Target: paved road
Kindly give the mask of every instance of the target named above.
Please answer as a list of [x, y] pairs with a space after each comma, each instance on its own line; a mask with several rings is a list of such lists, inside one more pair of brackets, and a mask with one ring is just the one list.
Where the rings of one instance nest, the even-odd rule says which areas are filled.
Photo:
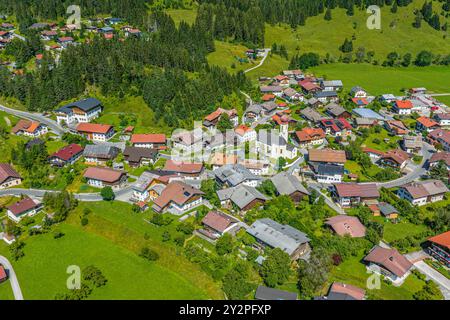
[[24, 300], [23, 296], [17, 277], [11, 264], [5, 257], [1, 256], [0, 257], [0, 264], [2, 264], [8, 272], [11, 285], [15, 299], [16, 300]]
[[423, 143], [422, 154], [423, 158], [421, 164], [419, 165], [412, 171], [406, 175], [396, 180], [391, 181], [382, 183], [376, 183], [379, 188], [383, 187], [388, 188], [394, 188], [413, 181], [419, 178], [427, 172], [425, 166], [427, 162], [431, 157], [433, 155], [434, 147], [425, 142]]
[[422, 261], [420, 261], [415, 263], [414, 262], [414, 266], [422, 273], [427, 276], [427, 278], [431, 279], [438, 284], [445, 298], [445, 300], [450, 300], [450, 280], [448, 279], [443, 275]]
[[272, 50], [267, 48], [265, 49], [264, 50], [264, 55], [262, 59], [258, 65], [248, 69], [243, 72], [246, 73], [247, 73], [256, 69], [262, 66], [264, 63], [268, 55], [268, 53]]
[[61, 135], [66, 132], [69, 130], [65, 129], [61, 126], [55, 121], [46, 117], [41, 114], [37, 113], [32, 113], [13, 109], [0, 105], [0, 110], [19, 117], [41, 122], [48, 126], [50, 130], [54, 131], [56, 134]]

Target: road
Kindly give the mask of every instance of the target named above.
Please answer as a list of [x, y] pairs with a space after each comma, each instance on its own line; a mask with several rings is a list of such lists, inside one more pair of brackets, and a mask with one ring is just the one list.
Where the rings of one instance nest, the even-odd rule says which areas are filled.
[[425, 142], [423, 143], [422, 154], [423, 158], [421, 164], [419, 165], [412, 171], [406, 175], [396, 180], [388, 181], [390, 182], [377, 183], [377, 185], [380, 189], [381, 187], [390, 188], [398, 187], [400, 186], [418, 179], [427, 172], [425, 166], [427, 162], [431, 157], [433, 155], [434, 147]]
[[336, 212], [341, 215], [345, 215], [346, 214], [344, 210], [333, 202], [326, 194], [322, 193], [321, 189], [321, 185], [317, 183], [310, 183], [309, 185], [308, 183], [308, 187], [313, 189], [317, 191], [324, 199], [326, 204], [332, 209]]
[[2, 264], [8, 272], [9, 278], [13, 292], [16, 301], [17, 300], [24, 300], [23, 296], [17, 277], [13, 268], [11, 264], [5, 257], [1, 256], [0, 257], [0, 264]]
[[38, 121], [48, 126], [50, 130], [54, 131], [57, 135], [61, 135], [64, 133], [68, 131], [69, 130], [65, 129], [57, 123], [57, 122], [46, 117], [41, 114], [37, 113], [32, 113], [18, 110], [9, 108], [2, 105], [0, 105], [0, 110], [16, 116], [18, 117], [25, 118], [31, 120]]
[[428, 279], [431, 279], [438, 284], [445, 298], [445, 300], [450, 300], [450, 280], [448, 279], [443, 275], [422, 261], [417, 261], [419, 262], [414, 263], [414, 266], [422, 273], [427, 276]]
[[248, 69], [243, 72], [246, 73], [247, 73], [256, 69], [262, 66], [264, 63], [271, 49], [265, 48], [267, 49], [264, 49], [265, 52], [263, 57], [259, 64], [258, 65]]

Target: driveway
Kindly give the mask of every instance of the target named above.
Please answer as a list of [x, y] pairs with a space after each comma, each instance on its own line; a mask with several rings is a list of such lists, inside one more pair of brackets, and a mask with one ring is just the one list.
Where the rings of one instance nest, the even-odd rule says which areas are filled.
[[419, 262], [414, 263], [414, 266], [429, 279], [433, 280], [436, 284], [438, 284], [444, 296], [445, 300], [450, 300], [450, 280], [448, 279], [443, 275], [422, 261], [417, 261]]
[[18, 280], [14, 270], [11, 264], [5, 257], [1, 256], [0, 257], [0, 263], [4, 266], [8, 273], [15, 300], [24, 300]]
[[345, 215], [346, 214], [344, 210], [333, 202], [333, 200], [329, 198], [326, 194], [322, 193], [321, 189], [321, 185], [317, 183], [311, 183], [307, 185], [309, 186], [308, 187], [313, 189], [317, 191], [324, 199], [326, 204], [332, 209], [336, 212], [341, 215]]
[[262, 59], [258, 65], [254, 67], [248, 69], [243, 72], [246, 73], [247, 73], [256, 69], [262, 66], [264, 63], [268, 55], [268, 53], [272, 50], [267, 48], [265, 49], [264, 50], [264, 55]]

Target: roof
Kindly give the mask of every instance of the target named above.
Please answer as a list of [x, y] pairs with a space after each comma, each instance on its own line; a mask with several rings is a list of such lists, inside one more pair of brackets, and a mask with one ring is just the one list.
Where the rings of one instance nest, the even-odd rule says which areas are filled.
[[131, 140], [130, 140], [132, 144], [142, 143], [147, 144], [165, 144], [167, 139], [165, 134], [134, 134], [131, 136]]
[[347, 183], [342, 183], [338, 184], [334, 184], [338, 197], [351, 197], [372, 198], [378, 198], [380, 195], [376, 184], [367, 184]]
[[55, 112], [60, 112], [65, 113], [69, 111], [73, 108], [77, 108], [86, 112], [90, 111], [97, 108], [97, 107], [101, 106], [101, 102], [98, 100], [94, 98], [89, 98], [85, 99], [70, 103], [56, 110]]
[[435, 243], [448, 249], [450, 249], [450, 231], [448, 231], [441, 234], [435, 236], [428, 239], [428, 241]]
[[413, 107], [413, 105], [411, 101], [409, 100], [397, 100], [396, 99], [395, 104], [398, 109], [412, 109]]
[[439, 124], [435, 121], [427, 117], [423, 116], [419, 117], [419, 118], [415, 120], [423, 126], [429, 128], [439, 126]]
[[329, 225], [338, 235], [343, 236], [348, 234], [352, 237], [364, 237], [366, 234], [366, 229], [364, 225], [360, 221], [357, 217], [345, 215], [339, 215], [327, 219], [325, 224]]
[[431, 163], [439, 162], [440, 161], [444, 161], [447, 166], [450, 166], [450, 152], [438, 152], [433, 154], [429, 161]]
[[60, 159], [66, 161], [70, 160], [74, 155], [77, 155], [83, 152], [83, 147], [77, 144], [71, 144], [69, 145], [64, 147], [59, 150], [51, 155], [50, 157], [55, 157]]
[[273, 248], [278, 248], [290, 255], [292, 255], [299, 246], [310, 241], [306, 234], [288, 225], [283, 225], [268, 218], [264, 218], [256, 221], [251, 225], [247, 232], [256, 238]]
[[320, 91], [315, 94], [316, 99], [317, 98], [322, 98], [333, 97], [337, 97], [338, 95], [336, 91]]
[[353, 112], [354, 113], [361, 117], [366, 118], [380, 120], [384, 120], [384, 117], [378, 113], [370, 109], [366, 108], [356, 108], [352, 110]]
[[423, 181], [417, 181], [401, 186], [401, 188], [404, 188], [414, 199], [437, 195], [445, 193], [449, 191], [446, 185], [442, 181], [438, 180], [427, 180]]
[[154, 179], [158, 178], [158, 176], [156, 174], [146, 171], [145, 172], [141, 174], [141, 175], [134, 184], [132, 188], [137, 191], [142, 192], [144, 192], [150, 185]]
[[126, 175], [126, 173], [122, 171], [112, 169], [105, 167], [90, 167], [88, 168], [87, 168], [83, 176], [84, 178], [97, 180], [105, 182], [112, 183], [117, 181], [120, 180], [123, 175]]
[[280, 134], [275, 132], [271, 130], [269, 132], [265, 130], [260, 130], [258, 133], [258, 142], [268, 145], [272, 146], [275, 145], [279, 146], [283, 146], [288, 145], [286, 141]]
[[320, 163], [317, 168], [317, 174], [322, 175], [332, 176], [339, 175], [343, 176], [344, 174], [344, 167], [339, 165], [330, 164]]
[[386, 120], [386, 125], [392, 130], [396, 131], [399, 134], [405, 134], [409, 131], [402, 121], [398, 120], [388, 120], [387, 122]]
[[224, 113], [228, 115], [230, 117], [235, 116], [237, 115], [237, 111], [234, 109], [230, 110], [222, 109], [224, 108], [219, 108], [213, 112], [207, 116], [206, 115], [205, 120], [211, 122], [216, 120]]
[[275, 289], [263, 286], [258, 286], [258, 287], [255, 294], [255, 299], [260, 300], [297, 300], [297, 294], [293, 292], [283, 291], [284, 290]]
[[38, 203], [34, 202], [31, 198], [27, 197], [23, 199], [7, 207], [7, 208], [10, 212], [16, 216], [20, 216], [20, 215], [38, 207], [39, 205]]
[[253, 174], [249, 169], [240, 164], [227, 164], [219, 168], [218, 168], [213, 172], [216, 178], [219, 179], [222, 183], [226, 183], [233, 187], [238, 185], [248, 180], [262, 180], [262, 178]]
[[309, 120], [315, 122], [317, 122], [324, 118], [322, 115], [315, 110], [310, 107], [304, 108], [306, 109], [301, 110], [301, 114]]
[[281, 172], [271, 178], [272, 183], [274, 184], [279, 194], [284, 195], [290, 195], [296, 192], [300, 192], [304, 194], [309, 195], [309, 191], [303, 186], [298, 178], [293, 175], [289, 174], [286, 172]]
[[395, 150], [386, 151], [382, 157], [384, 159], [391, 159], [398, 164], [401, 165], [406, 161], [409, 159], [408, 153], [407, 153], [404, 151], [399, 149], [395, 149]]
[[423, 140], [421, 135], [414, 136], [406, 135], [404, 137], [402, 142], [404, 147], [408, 149], [409, 148], [415, 148], [419, 149], [422, 148], [423, 144]]
[[347, 161], [345, 151], [341, 150], [323, 149], [310, 149], [309, 151], [308, 149], [309, 157], [309, 161], [314, 162], [322, 162], [337, 163], [341, 163], [343, 164]]
[[198, 174], [202, 172], [203, 168], [203, 164], [201, 163], [195, 163], [181, 162], [173, 160], [167, 160], [167, 161], [163, 170], [181, 173], [190, 174]]
[[84, 123], [79, 123], [76, 128], [77, 132], [93, 133], [104, 134], [108, 133], [112, 128], [113, 130], [113, 126], [106, 124], [85, 123]]
[[364, 105], [368, 105], [369, 103], [369, 101], [365, 98], [352, 98], [352, 100], [355, 104], [359, 106]]
[[384, 203], [379, 203], [377, 206], [380, 211], [384, 216], [388, 216], [392, 214], [398, 213], [397, 209], [388, 203], [386, 203], [382, 202]]
[[28, 120], [24, 119], [20, 119], [14, 127], [13, 127], [12, 131], [15, 135], [16, 134], [21, 131], [30, 132], [28, 133], [33, 133], [38, 129], [41, 124], [38, 122]]
[[254, 131], [254, 129], [247, 126], [243, 124], [239, 125], [235, 130], [235, 133], [241, 136], [242, 136], [246, 135], [244, 134], [250, 131]]
[[343, 86], [343, 82], [340, 80], [324, 80], [326, 81], [322, 81], [322, 85], [325, 87], [341, 87]]
[[190, 200], [193, 196], [199, 196], [204, 194], [203, 192], [185, 183], [178, 181], [173, 182], [169, 183], [160, 196], [153, 201], [155, 205], [162, 209], [166, 207], [171, 202], [173, 202], [180, 206], [183, 205]]
[[[352, 285], [337, 282], [333, 282], [333, 283], [330, 288], [328, 294], [328, 300], [335, 300], [334, 297], [337, 297], [336, 294], [340, 295], [344, 295], [347, 296], [343, 299], [346, 300], [364, 300], [365, 294], [365, 290], [362, 289]], [[342, 300], [340, 299], [335, 299], [338, 300]]]
[[354, 86], [354, 88], [353, 86], [350, 92], [353, 93], [355, 93], [359, 91], [363, 91], [366, 92], [362, 87], [358, 86]]
[[232, 217], [221, 212], [215, 211], [211, 211], [202, 219], [202, 223], [207, 226], [217, 231], [222, 233], [228, 228], [232, 225], [240, 221]]
[[216, 152], [212, 155], [209, 163], [212, 165], [217, 165], [219, 166], [227, 164], [235, 164], [238, 162], [238, 158], [237, 155], [233, 154], [228, 154]]
[[439, 129], [434, 130], [431, 132], [430, 132], [428, 136], [435, 140], [441, 141], [445, 141], [448, 144], [450, 144], [450, 131], [439, 128]]
[[338, 104], [334, 103], [330, 103], [325, 107], [326, 111], [326, 112], [335, 117], [337, 117], [341, 115], [346, 112], [347, 112], [345, 108]]
[[266, 201], [270, 199], [256, 189], [256, 188], [241, 184], [236, 187], [226, 189], [218, 190], [217, 193], [220, 201], [231, 200], [235, 204], [241, 209], [245, 208], [248, 205], [255, 200], [259, 200]]
[[280, 86], [261, 86], [260, 89], [260, 91], [265, 93], [268, 92], [280, 92], [282, 91], [282, 87]]
[[10, 165], [6, 163], [0, 163], [0, 184], [1, 184], [10, 178], [15, 178], [20, 179], [21, 177], [19, 173]]
[[6, 271], [2, 265], [0, 265], [0, 280], [3, 280], [7, 278], [7, 276]]
[[119, 148], [110, 145], [104, 144], [96, 144], [92, 145], [86, 145], [83, 154], [84, 157], [98, 158], [107, 159], [113, 159], [117, 156], [119, 152]]
[[410, 261], [409, 261], [395, 249], [389, 249], [378, 246], [375, 246], [364, 259], [365, 261], [375, 263], [383, 267], [388, 270], [396, 276], [401, 277], [405, 275], [413, 265]]
[[127, 161], [132, 162], [140, 162], [143, 158], [150, 159], [155, 159], [159, 151], [155, 149], [143, 148], [128, 146], [124, 149], [123, 154], [126, 158]]
[[322, 128], [305, 128], [300, 131], [295, 131], [296, 136], [300, 143], [301, 142], [305, 142], [315, 140], [323, 139], [326, 135]]
[[371, 153], [379, 156], [383, 156], [384, 154], [384, 152], [374, 149], [366, 147], [363, 147], [362, 150], [365, 153]]
[[309, 80], [302, 80], [301, 82], [300, 80], [298, 84], [307, 91], [316, 90], [321, 90], [322, 88], [318, 85], [317, 84], [312, 82]]

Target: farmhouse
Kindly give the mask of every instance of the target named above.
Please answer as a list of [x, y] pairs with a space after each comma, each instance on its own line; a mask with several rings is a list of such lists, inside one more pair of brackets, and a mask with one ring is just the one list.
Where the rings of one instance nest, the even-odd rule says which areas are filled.
[[317, 84], [311, 81], [311, 80], [306, 79], [298, 82], [298, 85], [302, 88], [304, 93], [309, 94], [313, 94], [322, 90], [322, 88]]
[[27, 216], [32, 216], [36, 215], [41, 208], [41, 204], [36, 202], [30, 198], [29, 197], [25, 197], [25, 198], [7, 207], [7, 216], [12, 220], [16, 222], [18, 222], [22, 219]]
[[346, 208], [352, 207], [360, 204], [361, 203], [370, 203], [376, 201], [380, 195], [378, 190], [376, 184], [367, 184], [345, 183], [338, 184], [334, 184], [333, 194], [332, 192], [333, 197], [336, 201], [341, 207]]
[[344, 166], [340, 165], [324, 163], [320, 163], [314, 168], [316, 173], [315, 177], [318, 182], [327, 184], [334, 183], [338, 183], [342, 182], [342, 179], [344, 175]]
[[246, 232], [251, 235], [263, 246], [267, 246], [271, 248], [278, 248], [285, 252], [290, 256], [293, 261], [308, 256], [311, 250], [309, 245], [310, 239], [302, 232], [288, 225], [282, 225], [268, 218], [264, 218], [254, 222]]
[[220, 201], [222, 206], [232, 210], [233, 204], [237, 206], [241, 211], [247, 211], [258, 205], [265, 203], [265, 202], [270, 199], [256, 189], [256, 188], [241, 184], [236, 187], [225, 189], [219, 190], [216, 192]]
[[126, 184], [127, 180], [127, 176], [126, 172], [115, 170], [105, 167], [90, 167], [86, 169], [86, 170], [83, 176], [86, 180], [88, 184], [94, 187], [101, 188], [108, 186], [114, 189], [120, 189]]
[[157, 149], [162, 150], [166, 148], [167, 143], [167, 139], [165, 134], [133, 134], [131, 137], [130, 141], [133, 147], [142, 148]]
[[353, 113], [360, 117], [373, 120], [380, 121], [384, 121], [384, 117], [378, 113], [370, 109], [366, 108], [356, 108], [352, 110]]
[[342, 89], [343, 88], [343, 84], [341, 80], [330, 80], [328, 81], [326, 80], [322, 81], [321, 82], [321, 87], [322, 87], [324, 91], [338, 91]]
[[192, 209], [202, 204], [203, 200], [203, 192], [185, 183], [179, 181], [175, 181], [169, 183], [160, 196], [154, 200], [153, 208], [157, 213], [168, 212], [173, 214], [180, 215], [191, 209]]
[[419, 152], [422, 148], [423, 144], [422, 136], [420, 135], [415, 136], [405, 135], [402, 141], [401, 142], [401, 146], [403, 150], [410, 154], [415, 154]]
[[323, 103], [330, 102], [337, 102], [340, 100], [336, 91], [319, 91], [314, 94], [314, 97], [318, 100]]
[[139, 167], [143, 165], [148, 165], [153, 163], [156, 161], [158, 154], [158, 150], [154, 149], [142, 148], [127, 146], [123, 152], [124, 157], [125, 161], [129, 164], [130, 167]]
[[99, 117], [103, 109], [102, 105], [100, 101], [94, 98], [88, 98], [86, 99], [77, 101], [66, 105], [56, 110], [55, 112], [57, 119], [58, 124], [87, 123]]
[[442, 263], [448, 268], [450, 268], [450, 231], [448, 231], [430, 238], [428, 240], [427, 252], [433, 257]]
[[89, 165], [97, 165], [106, 166], [107, 162], [115, 159], [118, 155], [120, 150], [116, 147], [108, 145], [100, 144], [98, 145], [86, 145], [83, 154], [85, 163]]
[[394, 283], [395, 285], [399, 285], [406, 279], [409, 274], [409, 272], [413, 265], [402, 255], [398, 251], [394, 249], [389, 249], [378, 246], [375, 246], [364, 259], [365, 262], [368, 263], [368, 269], [376, 273], [383, 275], [388, 279]]
[[58, 167], [62, 167], [68, 164], [73, 164], [82, 156], [84, 148], [79, 145], [75, 144], [71, 144], [67, 146], [66, 146], [54, 153], [49, 157], [49, 162], [53, 165]]
[[20, 119], [17, 124], [13, 127], [12, 132], [13, 133], [17, 135], [22, 135], [30, 137], [38, 137], [47, 133], [49, 128], [45, 125], [39, 122], [22, 119]]
[[314, 167], [321, 163], [330, 164], [334, 164], [343, 166], [347, 160], [346, 157], [345, 151], [341, 150], [323, 149], [309, 149], [308, 152], [308, 157], [310, 165], [314, 166]]
[[365, 300], [365, 290], [352, 285], [337, 282], [333, 282], [328, 292], [327, 296], [320, 297], [316, 300]]
[[334, 118], [349, 118], [352, 116], [345, 108], [338, 104], [334, 103], [329, 103], [325, 108], [325, 112], [329, 115]]
[[309, 121], [313, 123], [317, 123], [318, 122], [325, 117], [322, 116], [322, 115], [315, 110], [309, 107], [306, 108], [300, 111], [302, 117]]
[[295, 133], [295, 137], [301, 148], [305, 148], [311, 146], [318, 145], [322, 145], [326, 136], [325, 132], [320, 128], [305, 128], [300, 131], [296, 131]]
[[163, 170], [169, 172], [174, 175], [183, 177], [186, 179], [190, 179], [197, 180], [201, 178], [201, 176], [204, 172], [204, 167], [202, 163], [196, 163], [184, 162], [172, 160], [167, 160]]
[[385, 127], [390, 133], [394, 135], [401, 136], [409, 133], [409, 129], [405, 126], [403, 122], [399, 120], [387, 120], [389, 121], [385, 121]]
[[77, 133], [83, 136], [88, 140], [92, 141], [103, 142], [108, 141], [114, 134], [114, 130], [113, 126], [106, 124], [83, 123], [79, 123], [76, 128]]
[[203, 135], [201, 130], [194, 130], [190, 132], [185, 131], [174, 134], [171, 137], [173, 145], [173, 149], [190, 154], [201, 151], [203, 148]]
[[295, 89], [291, 88], [287, 88], [283, 90], [283, 97], [292, 102], [295, 101], [303, 101], [304, 99], [304, 98], [303, 94], [296, 91]]
[[401, 115], [410, 115], [412, 112], [413, 105], [411, 101], [409, 100], [396, 100], [394, 103], [392, 110], [393, 112], [398, 114]]
[[255, 187], [259, 185], [262, 180], [262, 178], [253, 174], [249, 169], [240, 164], [227, 164], [213, 171], [217, 182], [220, 186], [234, 187], [243, 184], [251, 187]]
[[444, 196], [449, 190], [443, 182], [439, 180], [426, 180], [424, 181], [417, 181], [401, 186], [397, 193], [400, 198], [405, 199], [412, 203], [414, 205], [422, 206], [423, 205], [443, 200]]
[[326, 219], [325, 224], [331, 227], [335, 233], [339, 235], [339, 236], [343, 236], [348, 235], [353, 238], [358, 238], [365, 237], [366, 233], [366, 229], [357, 217], [345, 215], [339, 215]]
[[440, 127], [449, 127], [450, 125], [450, 113], [436, 113], [435, 115], [434, 113], [433, 119], [438, 123]]
[[406, 165], [409, 158], [408, 153], [402, 150], [398, 149], [394, 150], [391, 150], [387, 152], [385, 152], [378, 162], [380, 166], [393, 168], [399, 170], [403, 169]]
[[429, 167], [431, 168], [437, 165], [442, 161], [446, 166], [448, 171], [450, 171], [450, 152], [438, 152], [433, 154], [429, 161]]
[[229, 117], [229, 119], [235, 128], [237, 126], [239, 121], [237, 112], [235, 109], [229, 110], [218, 108], [218, 109], [207, 116], [204, 119], [203, 125], [207, 128], [211, 130], [215, 129], [218, 122], [222, 115], [225, 114]]
[[357, 129], [366, 128], [370, 128], [376, 125], [378, 122], [377, 120], [369, 119], [361, 117], [355, 117], [354, 120], [354, 125]]
[[19, 185], [22, 183], [22, 179], [19, 173], [10, 165], [6, 163], [0, 163], [0, 189], [4, 189], [15, 186]]
[[306, 196], [310, 194], [308, 190], [303, 186], [297, 177], [293, 175], [286, 172], [281, 172], [271, 178], [271, 180], [275, 187], [278, 195], [288, 195], [294, 202], [298, 203]]
[[246, 159], [242, 159], [244, 160], [240, 160], [237, 162], [246, 168], [252, 173], [257, 176], [261, 176], [268, 175], [271, 168], [270, 164], [268, 161], [260, 160]]

